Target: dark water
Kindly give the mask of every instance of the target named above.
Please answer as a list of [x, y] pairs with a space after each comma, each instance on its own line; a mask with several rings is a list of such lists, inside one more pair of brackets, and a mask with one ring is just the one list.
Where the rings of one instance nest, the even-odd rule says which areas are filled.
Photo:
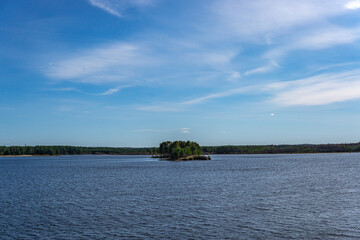
[[173, 162], [157, 161], [150, 158], [138, 156], [75, 156], [12, 158], [0, 158], [0, 239], [360, 239], [360, 154], [310, 154], [306, 155], [215, 155], [211, 161]]

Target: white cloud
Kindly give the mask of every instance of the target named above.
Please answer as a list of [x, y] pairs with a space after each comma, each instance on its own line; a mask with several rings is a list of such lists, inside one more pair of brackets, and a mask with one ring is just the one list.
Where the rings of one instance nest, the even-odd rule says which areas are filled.
[[269, 86], [268, 90], [274, 89], [273, 96], [271, 102], [281, 105], [290, 106], [302, 105], [307, 106], [324, 105], [339, 102], [343, 102], [360, 98], [360, 71], [356, 70], [357, 71], [350, 71], [339, 73], [334, 73], [322, 74], [309, 78], [292, 81], [284, 82], [280, 84], [270, 85]]
[[52, 91], [79, 91], [75, 88], [51, 88], [53, 89], [49, 89]]
[[119, 91], [121, 88], [112, 88], [108, 90], [98, 95], [110, 95], [115, 93]]
[[225, 51], [221, 52], [211, 52], [203, 53], [201, 57], [201, 62], [207, 64], [216, 66], [230, 63], [231, 59], [235, 56], [236, 52], [228, 51]]
[[190, 133], [190, 128], [182, 128], [181, 131], [182, 133], [186, 134]]
[[229, 81], [234, 81], [241, 78], [241, 74], [239, 72], [235, 71], [233, 72], [231, 72], [229, 77], [228, 78]]
[[346, 3], [345, 8], [348, 9], [352, 10], [359, 9], [360, 7], [360, 0], [356, 0], [352, 1], [348, 1], [350, 2]]
[[191, 105], [201, 103], [212, 99], [216, 99], [225, 97], [238, 94], [247, 92], [253, 88], [253, 86], [248, 87], [238, 88], [237, 88], [222, 92], [208, 95], [203, 97], [197, 98], [183, 102], [180, 103], [180, 105]]
[[311, 33], [305, 36], [298, 41], [293, 44], [293, 48], [314, 49], [321, 49], [330, 47], [343, 44], [352, 43], [360, 38], [360, 27], [351, 28], [347, 28], [331, 27], [315, 33]]
[[268, 36], [263, 34], [266, 33], [276, 34], [289, 29], [318, 21], [341, 14], [345, 10], [343, 6], [347, 2], [344, 0], [304, 0], [300, 1], [278, 0], [269, 1], [267, 0], [245, 1], [231, 0], [217, 0], [213, 6], [213, 10], [217, 15], [218, 28], [224, 32], [241, 35], [242, 36], [252, 36], [261, 34], [263, 36]]
[[[184, 110], [186, 106], [203, 103], [214, 99], [218, 99], [234, 95], [243, 94], [251, 94], [255, 95], [264, 94], [270, 95], [270, 103], [273, 104], [285, 106], [309, 106], [324, 105], [338, 102], [342, 102], [351, 100], [360, 99], [360, 70], [353, 70], [339, 73], [333, 73], [321, 74], [308, 78], [290, 81], [281, 81], [268, 84], [258, 85], [252, 85], [245, 87], [232, 89], [214, 94], [210, 94], [203, 97], [197, 98], [183, 102], [168, 103], [161, 105], [155, 105], [138, 108], [138, 110], [155, 111], [172, 111], [181, 109]], [[271, 112], [270, 116], [275, 116], [275, 114]]]
[[274, 61], [270, 61], [269, 63], [261, 67], [256, 68], [245, 72], [244, 75], [247, 76], [260, 73], [265, 73], [270, 71], [274, 69], [275, 68], [279, 67], [278, 63]]
[[348, 28], [343, 28], [332, 26], [319, 30], [304, 32], [300, 36], [296, 35], [292, 39], [288, 40], [290, 42], [274, 48], [265, 53], [263, 57], [270, 59], [278, 59], [289, 53], [290, 51], [297, 50], [316, 50], [323, 49], [345, 44], [350, 44], [360, 39], [360, 27]]
[[[228, 90], [199, 97], [185, 101], [172, 103], [163, 103], [137, 107], [138, 110], [159, 112], [166, 111], [183, 111], [187, 106], [238, 94], [266, 92], [273, 96], [273, 102], [284, 105], [309, 105], [310, 97], [300, 97], [297, 102], [290, 97], [301, 93], [302, 87], [296, 85], [294, 81], [278, 82], [275, 90], [276, 84], [253, 85], [246, 87], [229, 87], [230, 82], [243, 77], [242, 82], [246, 84], [246, 76], [268, 72], [278, 67], [278, 63], [281, 57], [295, 50], [317, 50], [345, 44], [353, 43], [360, 39], [360, 27], [346, 27], [332, 25], [337, 21], [327, 21], [332, 17], [350, 12], [343, 7], [358, 1], [328, 0], [308, 0], [298, 1], [278, 0], [270, 1], [266, 0], [248, 1], [226, 0], [216, 0], [212, 9], [215, 16], [209, 13], [209, 17], [215, 22], [214, 29], [207, 28], [210, 34], [216, 32], [216, 41], [206, 35], [200, 36], [199, 30], [205, 22], [194, 23], [195, 28], [181, 29], [184, 33], [183, 37], [175, 40], [168, 37], [158, 38], [156, 34], [155, 39], [144, 35], [139, 35], [145, 39], [140, 42], [132, 43], [117, 42], [76, 53], [57, 61], [48, 67], [46, 74], [55, 79], [87, 83], [101, 83], [116, 82], [115, 86], [97, 95], [107, 95], [116, 93], [121, 89], [117, 87], [119, 81], [127, 84], [135, 79], [153, 78], [161, 84], [180, 84], [184, 86], [202, 82], [219, 81], [229, 80]], [[116, 16], [122, 16], [122, 12], [130, 7], [149, 5], [148, 1], [87, 0], [90, 2]], [[265, 65], [254, 68], [246, 68], [246, 58], [252, 58], [258, 53]], [[266, 37], [265, 45], [240, 52], [240, 48], [244, 50], [247, 45], [242, 46], [241, 42], [251, 44], [253, 39]], [[326, 104], [325, 96], [317, 92], [320, 97], [312, 102], [320, 104]], [[161, 70], [153, 68], [147, 72], [145, 68], [161, 63]], [[241, 75], [236, 69], [249, 69]], [[339, 80], [338, 89], [345, 89]], [[318, 82], [313, 82], [318, 87], [323, 86]], [[328, 90], [326, 94], [337, 95]], [[338, 101], [346, 98], [337, 96]], [[307, 89], [317, 91], [308, 85]], [[355, 94], [350, 94], [352, 99]]]
[[159, 112], [173, 112], [182, 111], [182, 109], [178, 108], [176, 107], [178, 106], [170, 106], [167, 104], [163, 104], [165, 105], [158, 104], [160, 105], [154, 105], [142, 106], [135, 108], [138, 110], [142, 111]]
[[135, 74], [134, 67], [146, 66], [155, 64], [156, 60], [148, 55], [145, 48], [139, 45], [135, 44], [118, 42], [107, 45], [86, 50], [79, 53], [73, 54], [66, 59], [57, 61], [49, 66], [45, 73], [52, 78], [62, 80], [67, 80], [79, 82], [90, 83], [119, 82]]
[[358, 26], [354, 27], [344, 27], [344, 25], [336, 25], [335, 17], [345, 15], [350, 13], [343, 7], [346, 6], [354, 8], [360, 1], [336, 0], [305, 0], [299, 1], [277, 0], [272, 1], [264, 0], [249, 1], [227, 0], [216, 0], [211, 8], [213, 14], [211, 24], [213, 25], [210, 32], [213, 34], [216, 41], [234, 42], [247, 44], [254, 43], [264, 45], [256, 49], [264, 49], [263, 55], [258, 56], [271, 61], [270, 63], [260, 67], [246, 71], [242, 76], [248, 76], [254, 74], [268, 72], [279, 66], [271, 63], [280, 61], [282, 57], [295, 50], [307, 50], [311, 51], [323, 49], [346, 44], [352, 44], [360, 39], [360, 29]]
[[180, 51], [176, 53], [179, 57], [183, 57], [184, 61], [187, 63], [213, 67], [215, 69], [225, 69], [230, 67], [231, 61], [236, 55], [239, 51], [237, 49], [217, 50], [206, 48], [204, 47], [195, 49], [184, 46], [178, 46]]
[[153, 4], [154, 0], [88, 0], [89, 3], [109, 13], [118, 17], [122, 17], [125, 10], [129, 8], [136, 7], [143, 7], [148, 6]]
[[178, 132], [179, 130], [183, 133], [185, 134], [190, 133], [190, 128], [176, 128], [172, 129], [138, 129], [133, 131], [138, 132]]
[[198, 104], [214, 99], [218, 99], [229, 96], [236, 95], [242, 93], [248, 92], [253, 89], [258, 88], [260, 87], [258, 86], [251, 86], [247, 87], [237, 88], [218, 93], [212, 94], [207, 95], [203, 97], [191, 99], [191, 100], [180, 102], [166, 103], [162, 103], [155, 105], [151, 105], [138, 107], [135, 109], [143, 111], [164, 112], [183, 111], [187, 105], [188, 106]]
[[103, 96], [105, 95], [109, 95], [119, 92], [121, 89], [128, 88], [136, 85], [122, 85], [124, 86], [120, 86], [113, 88], [111, 88], [104, 92], [96, 95], [100, 95]]

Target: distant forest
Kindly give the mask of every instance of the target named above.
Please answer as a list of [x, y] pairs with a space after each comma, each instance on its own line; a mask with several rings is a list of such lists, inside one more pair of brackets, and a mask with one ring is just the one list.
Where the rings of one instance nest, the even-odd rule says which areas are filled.
[[[314, 144], [292, 145], [258, 145], [236, 146], [231, 145], [227, 146], [205, 146], [201, 147], [203, 154], [265, 154], [288, 153], [322, 153], [345, 152], [360, 152], [360, 143], [351, 143], [347, 144]], [[91, 154], [137, 155], [154, 155], [159, 153], [159, 148], [145, 147], [146, 148], [112, 147], [88, 147], [66, 146], [14, 146], [8, 147], [4, 146], [0, 148], [0, 155], [68, 155]]]
[[291, 145], [258, 145], [236, 146], [231, 145], [227, 146], [203, 146], [202, 150], [204, 154], [258, 154], [295, 153], [324, 153], [347, 152], [360, 152], [360, 143], [351, 143], [347, 144], [313, 144]]
[[137, 148], [123, 147], [119, 148], [115, 147], [88, 147], [66, 146], [13, 146], [9, 147], [0, 147], [0, 155], [69, 155], [92, 154], [99, 154], [134, 155], [151, 155], [157, 153], [157, 148]]

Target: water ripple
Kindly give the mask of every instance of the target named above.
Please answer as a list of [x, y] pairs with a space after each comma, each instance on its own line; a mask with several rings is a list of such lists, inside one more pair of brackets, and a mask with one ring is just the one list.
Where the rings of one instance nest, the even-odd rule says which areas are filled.
[[309, 154], [305, 155], [212, 155], [213, 161], [171, 162], [155, 161], [145, 156], [76, 156], [13, 158], [0, 159], [0, 239], [209, 239], [360, 239], [360, 228], [358, 222], [360, 218], [360, 160], [360, 154]]

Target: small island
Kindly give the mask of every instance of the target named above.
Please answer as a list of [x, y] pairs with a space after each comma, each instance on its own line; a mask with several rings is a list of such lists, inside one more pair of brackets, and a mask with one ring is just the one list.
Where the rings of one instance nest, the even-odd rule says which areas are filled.
[[166, 141], [161, 143], [160, 144], [158, 151], [159, 149], [159, 155], [152, 156], [155, 158], [160, 158], [165, 160], [174, 161], [179, 161], [200, 160], [211, 160], [210, 156], [206, 156], [202, 155], [202, 150], [199, 144], [195, 142], [187, 141], [176, 141], [172, 142], [170, 141]]

